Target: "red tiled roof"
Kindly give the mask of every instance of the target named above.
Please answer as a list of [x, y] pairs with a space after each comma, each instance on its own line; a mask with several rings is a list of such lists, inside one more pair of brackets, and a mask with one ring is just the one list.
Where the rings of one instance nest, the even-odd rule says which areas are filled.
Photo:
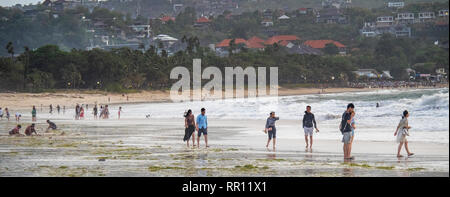
[[346, 46], [341, 43], [337, 41], [329, 40], [308, 40], [307, 42], [306, 40], [304, 44], [313, 48], [320, 49], [325, 48], [326, 44], [332, 43], [334, 44], [339, 48], [345, 48]]
[[301, 39], [294, 35], [282, 35], [278, 36], [274, 36], [265, 41], [264, 45], [265, 44], [268, 45], [272, 45], [276, 43], [280, 43], [282, 41], [292, 41], [299, 40]]
[[250, 42], [259, 43], [263, 43], [266, 41], [256, 36], [254, 36], [252, 37], [247, 41]]
[[[232, 40], [233, 39], [226, 39], [220, 42], [221, 43], [216, 44], [216, 47], [220, 48], [223, 47], [229, 47], [229, 45]], [[247, 44], [247, 41], [244, 39], [240, 38], [236, 38], [235, 40], [235, 44]]]
[[166, 22], [171, 21], [169, 20], [175, 21], [175, 18], [173, 17], [167, 16], [165, 16], [160, 19], [160, 20], [164, 22]]
[[197, 19], [196, 23], [208, 23], [212, 21], [206, 17], [202, 17], [198, 19]]

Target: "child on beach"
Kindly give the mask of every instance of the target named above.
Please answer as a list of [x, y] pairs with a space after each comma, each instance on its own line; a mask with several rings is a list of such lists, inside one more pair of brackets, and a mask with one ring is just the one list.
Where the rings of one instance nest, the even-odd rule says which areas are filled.
[[58, 129], [57, 128], [56, 124], [52, 122], [49, 120], [45, 121], [49, 124], [49, 126], [46, 131], [46, 134], [50, 129], [54, 130]]
[[16, 122], [19, 122], [21, 117], [21, 114], [18, 112], [15, 113]]
[[10, 114], [8, 108], [5, 108], [6, 119], [9, 121], [10, 119]]
[[32, 117], [32, 121], [35, 122], [36, 122], [36, 112], [37, 114], [35, 106], [33, 104], [32, 113], [31, 111]]
[[9, 130], [9, 134], [10, 136], [14, 135], [19, 136], [23, 136], [23, 135], [19, 133], [21, 132], [19, 132], [21, 128], [21, 125], [20, 124], [18, 125], [10, 131]]
[[269, 133], [268, 134], [268, 140], [266, 146], [267, 149], [268, 147], [270, 142], [273, 138], [273, 151], [275, 151], [276, 147], [276, 132], [275, 121], [280, 120], [278, 119], [280, 118], [275, 116], [275, 112], [271, 112], [269, 117], [267, 119], [265, 127], [265, 132]]
[[3, 116], [3, 111], [1, 107], [0, 108], [0, 120], [2, 120]]
[[193, 114], [191, 109], [189, 109], [184, 116], [185, 118], [185, 135], [183, 141], [187, 141], [187, 146], [189, 149], [189, 141], [192, 135], [192, 139], [193, 147], [195, 147], [195, 118]]
[[402, 119], [400, 121], [394, 134], [394, 136], [397, 136], [396, 140], [399, 144], [398, 148], [397, 157], [403, 157], [400, 153], [402, 152], [401, 151], [403, 144], [405, 145], [405, 149], [407, 152], [408, 156], [411, 156], [415, 154], [413, 153], [411, 153], [408, 146], [407, 136], [409, 136], [409, 129], [411, 129], [412, 128], [408, 125], [408, 121], [409, 113], [406, 109], [403, 113]]

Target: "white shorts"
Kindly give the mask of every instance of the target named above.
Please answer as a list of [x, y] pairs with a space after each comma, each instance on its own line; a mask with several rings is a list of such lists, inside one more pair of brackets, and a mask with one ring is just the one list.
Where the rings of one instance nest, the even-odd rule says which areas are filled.
[[313, 136], [313, 131], [314, 131], [313, 127], [304, 127], [304, 130], [305, 136]]

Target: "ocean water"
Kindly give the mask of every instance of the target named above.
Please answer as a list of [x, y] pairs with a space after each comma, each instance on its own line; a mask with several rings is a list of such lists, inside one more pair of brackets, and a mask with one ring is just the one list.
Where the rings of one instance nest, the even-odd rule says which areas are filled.
[[[199, 101], [180, 103], [155, 103], [128, 105], [124, 106], [124, 117], [131, 118], [145, 118], [145, 115], [150, 114], [152, 118], [180, 118], [187, 109], [192, 109], [195, 115], [199, 114], [202, 107], [206, 108], [209, 119], [254, 120], [261, 120], [262, 128], [269, 112], [274, 110], [281, 120], [298, 120], [297, 127], [277, 125], [281, 138], [303, 138], [303, 133], [301, 128], [301, 122], [306, 106], [310, 105], [318, 123], [321, 131], [317, 137], [324, 139], [336, 139], [341, 135], [337, 128], [342, 114], [345, 110], [348, 103], [354, 103], [356, 107], [357, 138], [362, 140], [379, 141], [395, 141], [393, 134], [404, 110], [408, 110], [410, 114], [409, 123], [412, 127], [410, 141], [420, 141], [444, 143], [449, 144], [449, 91], [447, 87], [442, 89], [398, 90], [381, 90], [370, 92], [323, 94], [292, 96], [269, 97], [245, 99], [236, 99], [209, 101]], [[249, 136], [256, 131], [248, 131]], [[380, 103], [380, 107], [376, 108], [376, 103]]]

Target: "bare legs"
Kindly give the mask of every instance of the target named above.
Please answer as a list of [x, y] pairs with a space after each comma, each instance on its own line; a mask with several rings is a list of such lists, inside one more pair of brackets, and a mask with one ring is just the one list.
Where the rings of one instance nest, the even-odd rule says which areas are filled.
[[304, 148], [308, 148], [309, 145], [308, 140], [308, 135], [305, 135], [305, 139], [306, 147]]
[[[273, 149], [275, 152], [276, 148], [276, 138], [273, 138]], [[269, 138], [266, 145], [266, 147], [267, 149], [270, 143], [271, 139]]]
[[411, 153], [408, 146], [408, 141], [404, 141], [406, 142], [400, 142], [399, 146], [398, 147], [397, 157], [404, 157], [400, 154], [401, 152], [401, 150], [404, 143], [405, 145], [405, 149], [409, 157], [410, 156], [414, 154], [415, 153]]
[[[208, 140], [207, 135], [203, 135], [205, 140], [205, 147], [208, 148], [209, 147], [208, 144]], [[200, 149], [200, 138], [202, 137], [198, 137], [197, 140], [197, 144]]]

